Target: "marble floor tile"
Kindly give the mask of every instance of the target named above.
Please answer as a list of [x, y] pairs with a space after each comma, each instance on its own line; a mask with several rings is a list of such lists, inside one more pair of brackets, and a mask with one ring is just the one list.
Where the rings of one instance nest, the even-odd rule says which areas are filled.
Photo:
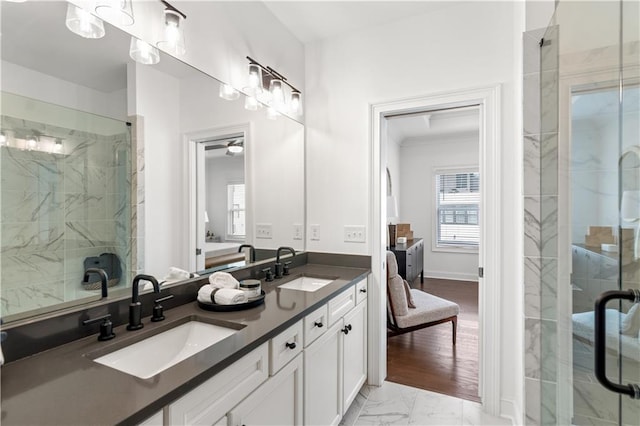
[[[494, 417], [482, 412], [481, 404], [436, 393], [385, 381], [381, 387], [369, 386], [365, 385], [343, 419], [341, 424], [350, 426], [355, 425], [463, 425], [494, 426], [511, 424], [510, 420]], [[353, 421], [355, 411], [360, 411], [354, 423]]]

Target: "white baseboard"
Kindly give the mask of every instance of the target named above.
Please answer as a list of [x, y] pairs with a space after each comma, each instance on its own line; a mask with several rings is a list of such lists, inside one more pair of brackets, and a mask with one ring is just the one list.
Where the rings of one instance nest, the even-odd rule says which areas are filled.
[[501, 399], [500, 406], [500, 417], [510, 419], [513, 425], [523, 425], [523, 420], [522, 411], [518, 405], [513, 400]]
[[478, 278], [477, 274], [462, 273], [458, 272], [442, 271], [437, 271], [425, 270], [424, 275], [425, 277], [441, 279], [445, 279], [463, 281], [472, 281], [477, 282]]

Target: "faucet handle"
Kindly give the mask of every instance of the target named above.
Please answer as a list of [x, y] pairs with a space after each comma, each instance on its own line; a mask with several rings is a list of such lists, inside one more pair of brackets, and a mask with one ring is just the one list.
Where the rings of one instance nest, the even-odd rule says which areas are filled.
[[274, 280], [273, 272], [272, 271], [270, 267], [264, 269], [262, 269], [261, 272], [265, 272], [265, 281], [270, 282]]
[[102, 316], [91, 319], [84, 320], [82, 325], [87, 325], [95, 323], [101, 321], [103, 321], [100, 327], [100, 333], [98, 337], [98, 341], [104, 341], [113, 339], [115, 337], [115, 333], [113, 331], [113, 324], [110, 319], [112, 314], [107, 314]]
[[284, 263], [283, 268], [283, 275], [289, 275], [289, 266], [292, 262], [290, 261], [288, 261]]
[[162, 302], [174, 298], [174, 295], [171, 294], [164, 297], [154, 300], [155, 305], [153, 309], [153, 314], [151, 320], [152, 322], [156, 322], [164, 320], [165, 318], [163, 314], [163, 309], [162, 305], [159, 304]]

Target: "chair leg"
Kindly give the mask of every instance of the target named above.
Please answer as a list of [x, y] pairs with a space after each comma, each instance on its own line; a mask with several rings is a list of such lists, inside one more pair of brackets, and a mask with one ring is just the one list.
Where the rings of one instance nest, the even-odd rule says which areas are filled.
[[457, 322], [457, 316], [455, 316], [452, 320], [452, 335], [453, 345], [456, 345], [456, 340]]

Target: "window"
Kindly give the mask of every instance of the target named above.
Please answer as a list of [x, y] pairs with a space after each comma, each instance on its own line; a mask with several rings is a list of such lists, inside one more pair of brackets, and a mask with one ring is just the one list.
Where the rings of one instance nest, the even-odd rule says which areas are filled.
[[227, 229], [227, 239], [244, 239], [245, 235], [245, 184], [227, 184], [227, 208], [228, 212]]
[[436, 170], [436, 247], [477, 247], [479, 243], [479, 204], [480, 200], [479, 173], [474, 171], [470, 171], [451, 173], [442, 173]]

